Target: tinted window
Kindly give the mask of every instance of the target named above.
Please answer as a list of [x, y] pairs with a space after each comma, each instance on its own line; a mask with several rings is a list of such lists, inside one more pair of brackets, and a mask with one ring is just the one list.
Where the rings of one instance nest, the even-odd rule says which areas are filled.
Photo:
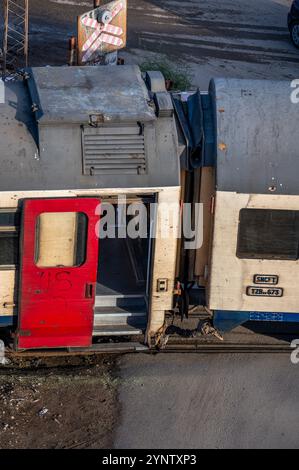
[[10, 227], [19, 226], [20, 222], [20, 213], [18, 212], [1, 212], [0, 210], [0, 230], [2, 226], [3, 227]]
[[19, 248], [19, 238], [17, 232], [0, 232], [0, 266], [13, 266], [18, 264]]
[[239, 228], [237, 250], [237, 255], [240, 258], [265, 259], [298, 260], [299, 232], [299, 211], [277, 210], [249, 209], [243, 209], [240, 211]]
[[12, 267], [18, 264], [19, 258], [19, 235], [17, 229], [20, 223], [20, 213], [18, 212], [6, 210], [0, 210], [0, 268]]

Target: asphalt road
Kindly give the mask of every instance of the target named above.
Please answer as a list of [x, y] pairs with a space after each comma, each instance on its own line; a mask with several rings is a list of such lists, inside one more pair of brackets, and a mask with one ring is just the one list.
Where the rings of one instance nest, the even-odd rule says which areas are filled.
[[157, 356], [141, 355], [131, 355], [123, 357], [119, 364], [121, 375], [119, 398], [122, 411], [120, 425], [116, 432], [115, 447], [125, 449], [140, 448], [144, 449], [229, 448], [299, 448], [299, 410], [298, 405], [299, 365], [291, 364], [289, 355], [241, 355], [161, 354]]
[[187, 66], [192, 76], [193, 83], [202, 87], [207, 87], [210, 77], [231, 76], [242, 78], [290, 78], [299, 73], [298, 52], [290, 42], [286, 21], [290, 0], [227, 0], [219, 2], [219, 0], [191, 0], [187, 1], [167, 0], [135, 1], [129, 0], [129, 4], [134, 12], [129, 20], [130, 32], [128, 45], [132, 56], [139, 61], [142, 56], [157, 56], [165, 57], [175, 63], [184, 63], [183, 67]]
[[[240, 77], [290, 79], [299, 77], [299, 52], [290, 42], [286, 21], [291, 0], [205, 0], [128, 0], [128, 48], [122, 53], [127, 63], [140, 63], [149, 59], [164, 61], [166, 59], [188, 71], [194, 84], [205, 88], [212, 76], [231, 76]], [[30, 48], [32, 65], [63, 64], [67, 59], [67, 38], [76, 32], [76, 17], [93, 6], [93, 0], [30, 0]]]

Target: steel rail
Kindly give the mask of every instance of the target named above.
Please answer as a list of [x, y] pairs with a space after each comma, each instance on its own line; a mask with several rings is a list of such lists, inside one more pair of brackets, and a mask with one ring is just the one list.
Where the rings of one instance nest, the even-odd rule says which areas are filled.
[[97, 344], [90, 348], [83, 349], [45, 350], [38, 350], [14, 351], [10, 349], [6, 349], [6, 357], [9, 359], [21, 359], [28, 360], [32, 359], [55, 358], [80, 357], [107, 355], [114, 354], [123, 354], [135, 352], [141, 352], [149, 354], [169, 353], [200, 353], [204, 354], [211, 353], [216, 353], [218, 354], [227, 353], [291, 353], [292, 349], [289, 342], [283, 344], [277, 343], [267, 343], [263, 344], [251, 343], [199, 343], [191, 343], [186, 341], [184, 342], [173, 342], [160, 349], [154, 348], [149, 348], [139, 343], [117, 343], [113, 344], [109, 343]]

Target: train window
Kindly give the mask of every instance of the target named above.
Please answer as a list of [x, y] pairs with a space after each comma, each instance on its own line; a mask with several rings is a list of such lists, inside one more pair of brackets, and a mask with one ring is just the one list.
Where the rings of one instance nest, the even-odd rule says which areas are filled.
[[10, 211], [4, 210], [0, 210], [0, 231], [2, 227], [16, 227], [20, 225], [20, 212]]
[[18, 228], [20, 221], [20, 213], [14, 210], [4, 209], [0, 209], [0, 269], [13, 269], [18, 264], [19, 248], [19, 237]]
[[84, 263], [86, 256], [87, 229], [88, 225], [86, 215], [82, 213], [70, 212], [60, 212], [58, 213], [43, 213], [39, 216], [37, 221], [35, 262], [38, 267], [70, 267], [79, 266]]
[[8, 232], [0, 230], [0, 269], [7, 267], [13, 267], [18, 264], [19, 248], [19, 239], [17, 231], [10, 231]]
[[243, 209], [240, 211], [237, 249], [237, 255], [240, 258], [259, 259], [297, 260], [299, 253], [299, 211], [287, 210], [253, 209]]

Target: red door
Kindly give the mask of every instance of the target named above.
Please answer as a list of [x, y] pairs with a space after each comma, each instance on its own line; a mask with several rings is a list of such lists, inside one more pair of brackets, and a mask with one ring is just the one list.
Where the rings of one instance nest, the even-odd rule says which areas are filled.
[[83, 347], [91, 346], [94, 315], [93, 310], [94, 306], [98, 263], [98, 246], [99, 242], [96, 232], [96, 225], [99, 220], [99, 199], [91, 198], [66, 198], [62, 199], [29, 199], [24, 201], [23, 210], [21, 241], [21, 255], [20, 271], [18, 328], [16, 338], [16, 349]]

